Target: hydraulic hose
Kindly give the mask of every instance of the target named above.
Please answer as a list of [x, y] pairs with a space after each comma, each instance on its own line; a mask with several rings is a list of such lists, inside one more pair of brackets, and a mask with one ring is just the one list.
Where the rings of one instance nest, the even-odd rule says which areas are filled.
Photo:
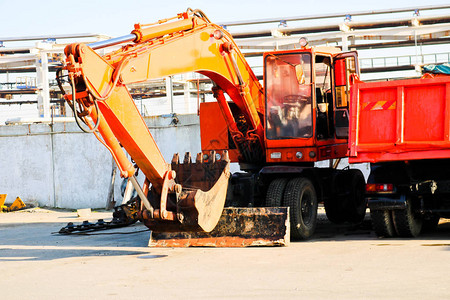
[[[90, 95], [92, 95], [94, 99], [93, 100], [94, 105], [97, 112], [97, 119], [96, 123], [92, 129], [86, 129], [82, 126], [81, 122], [82, 122], [89, 126], [85, 121], [78, 116], [78, 112], [76, 106], [76, 91], [75, 82], [73, 76], [71, 76], [70, 81], [72, 92], [72, 103], [71, 108], [73, 109], [75, 120], [78, 126], [83, 132], [88, 133], [92, 133], [97, 130], [100, 123], [100, 118], [101, 118], [99, 109], [97, 101], [104, 101], [110, 97], [119, 80], [122, 69], [125, 64], [128, 60], [128, 58], [123, 59], [114, 73], [114, 79], [113, 84], [109, 90], [104, 97], [97, 97], [94, 93], [90, 91]], [[58, 69], [56, 76], [58, 85], [64, 96], [65, 92], [62, 86], [61, 78], [62, 69]]]
[[75, 120], [78, 126], [83, 132], [88, 133], [92, 133], [96, 131], [100, 123], [100, 118], [101, 118], [98, 107], [97, 100], [93, 100], [95, 108], [97, 112], [97, 121], [94, 127], [93, 128], [88, 130], [84, 128], [81, 124], [81, 122], [84, 122], [87, 126], [87, 123], [82, 120], [81, 119], [78, 115], [78, 112], [76, 106], [76, 91], [74, 79], [75, 78], [71, 77], [72, 97], [72, 107], [74, 114]]
[[64, 69], [60, 68], [56, 71], [56, 78], [59, 89], [60, 89], [63, 96], [66, 94], [64, 89], [63, 88], [61, 80], [62, 75], [61, 74], [63, 70]]
[[189, 9], [188, 7], [187, 12], [192, 12], [193, 14], [198, 16], [199, 17], [204, 18], [208, 23], [212, 23], [211, 22], [204, 12], [199, 9], [196, 9], [194, 10], [190, 8]]
[[[74, 113], [75, 120], [78, 126], [83, 132], [88, 133], [92, 133], [96, 131], [100, 123], [100, 117], [98, 105], [95, 99], [94, 102], [93, 100], [95, 108], [97, 112], [97, 121], [94, 127], [93, 128], [88, 130], [82, 127], [78, 113], [76, 107], [76, 92], [75, 85], [73, 77], [71, 79], [72, 99], [72, 103], [71, 107]], [[66, 93], [62, 85], [61, 79], [62, 75], [61, 76], [63, 69], [61, 68], [57, 70], [56, 74], [56, 78], [59, 89], [60, 89], [63, 96], [67, 94]], [[83, 123], [87, 124], [83, 120]]]

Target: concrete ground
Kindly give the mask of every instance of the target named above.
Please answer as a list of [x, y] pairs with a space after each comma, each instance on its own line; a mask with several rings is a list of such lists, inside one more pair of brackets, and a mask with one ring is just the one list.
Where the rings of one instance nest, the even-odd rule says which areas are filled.
[[[82, 235], [62, 236], [54, 233], [69, 222], [82, 222], [75, 212], [35, 209], [20, 212], [0, 214], [0, 299], [237, 299], [247, 298], [264, 299], [450, 299], [450, 220], [441, 219], [437, 232], [422, 235], [419, 239], [378, 239], [370, 229], [370, 221], [365, 222], [359, 229], [348, 226], [335, 226], [326, 221], [322, 210], [319, 226], [313, 239], [305, 242], [293, 242], [289, 247], [156, 249], [147, 247], [149, 233], [143, 225], [139, 224], [94, 235]], [[111, 212], [94, 212], [89, 219], [110, 218]]]

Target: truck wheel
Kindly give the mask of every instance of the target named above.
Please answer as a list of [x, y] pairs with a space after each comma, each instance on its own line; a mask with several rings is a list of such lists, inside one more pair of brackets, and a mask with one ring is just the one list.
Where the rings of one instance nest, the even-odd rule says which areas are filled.
[[345, 223], [346, 219], [345, 212], [344, 212], [346, 204], [345, 203], [347, 197], [344, 196], [345, 192], [345, 188], [346, 182], [345, 173], [339, 170], [334, 176], [332, 180], [331, 186], [332, 192], [329, 198], [324, 198], [324, 205], [327, 217], [330, 222], [337, 224]]
[[317, 221], [317, 213], [318, 205], [317, 196], [312, 182], [308, 179], [299, 177], [290, 180], [287, 185], [284, 195], [283, 202], [284, 205], [289, 207], [290, 209], [291, 238], [294, 240], [302, 240], [310, 238], [313, 234], [315, 230]]
[[346, 177], [348, 192], [348, 198], [346, 202], [345, 200], [346, 205], [345, 209], [346, 221], [353, 223], [361, 223], [364, 219], [366, 212], [367, 205], [365, 197], [365, 180], [363, 175], [361, 171], [357, 169], [351, 169], [346, 171]]
[[266, 195], [265, 201], [265, 205], [263, 206], [270, 207], [280, 207], [282, 204], [283, 196], [288, 180], [287, 178], [277, 178], [270, 182]]
[[340, 200], [336, 195], [332, 195], [332, 197], [324, 200], [324, 204], [326, 215], [329, 221], [336, 224], [340, 224], [345, 222], [346, 220], [343, 207], [342, 208], [342, 204]]
[[406, 209], [396, 210], [393, 211], [393, 216], [394, 226], [398, 235], [401, 237], [416, 237], [420, 234], [422, 227], [422, 220], [421, 216], [417, 216], [414, 212], [412, 206], [412, 202], [411, 198], [407, 198], [406, 205]]
[[385, 237], [387, 238], [392, 237], [396, 235], [392, 218], [391, 213], [391, 211], [387, 210], [371, 210], [370, 212], [371, 216], [372, 226], [375, 232], [378, 237]]

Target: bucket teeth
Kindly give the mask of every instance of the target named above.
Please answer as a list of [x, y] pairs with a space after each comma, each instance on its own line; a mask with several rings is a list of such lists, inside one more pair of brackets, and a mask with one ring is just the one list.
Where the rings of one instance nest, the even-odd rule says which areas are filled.
[[201, 152], [199, 153], [197, 153], [196, 159], [196, 163], [199, 164], [203, 163], [203, 156]]
[[222, 160], [229, 161], [229, 155], [227, 150], [224, 150], [222, 153]]
[[216, 151], [212, 150], [211, 152], [210, 150], [210, 157], [209, 159], [210, 163], [214, 164], [216, 160]]
[[184, 164], [190, 164], [191, 162], [191, 156], [190, 152], [186, 152], [184, 158]]
[[172, 161], [172, 165], [175, 165], [173, 164], [178, 165], [179, 163], [179, 154], [177, 153], [176, 152], [173, 156]]
[[[148, 216], [144, 212], [143, 216], [145, 225], [155, 231], [168, 231], [172, 232], [189, 231], [211, 231], [217, 223], [223, 210], [225, 202], [228, 185], [229, 173], [229, 162], [227, 152], [221, 152], [216, 156], [216, 151], [210, 151], [207, 158], [201, 153], [196, 154], [196, 163], [191, 162], [191, 155], [189, 152], [185, 153], [183, 163], [179, 163], [179, 154], [174, 155], [172, 162], [172, 170], [176, 172], [176, 185], [180, 187], [175, 193], [171, 190], [168, 195], [169, 199], [167, 207], [167, 211], [178, 217], [172, 219]], [[159, 208], [156, 203], [155, 208]]]

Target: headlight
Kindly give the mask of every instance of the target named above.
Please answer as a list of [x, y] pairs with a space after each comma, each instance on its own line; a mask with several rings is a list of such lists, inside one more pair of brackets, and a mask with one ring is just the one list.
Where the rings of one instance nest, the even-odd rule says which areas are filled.
[[281, 152], [273, 152], [270, 154], [270, 158], [273, 159], [281, 159]]

